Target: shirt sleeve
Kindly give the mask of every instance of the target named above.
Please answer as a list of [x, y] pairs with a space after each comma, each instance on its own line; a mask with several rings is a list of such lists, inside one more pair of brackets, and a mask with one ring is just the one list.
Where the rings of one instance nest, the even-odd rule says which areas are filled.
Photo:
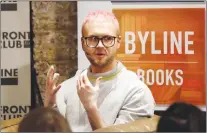
[[136, 120], [137, 120], [144, 117], [150, 117], [154, 115], [154, 112], [155, 102], [151, 92], [147, 86], [142, 87], [144, 88], [140, 88], [136, 87], [128, 94], [122, 107], [119, 112], [115, 122], [115, 126], [117, 124], [121, 124], [130, 122]]

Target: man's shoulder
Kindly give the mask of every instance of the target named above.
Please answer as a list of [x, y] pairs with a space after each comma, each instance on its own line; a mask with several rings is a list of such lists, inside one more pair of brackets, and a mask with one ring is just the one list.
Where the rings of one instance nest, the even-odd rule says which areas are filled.
[[152, 93], [150, 89], [147, 85], [147, 84], [144, 83], [144, 81], [142, 81], [136, 73], [130, 70], [128, 70], [126, 69], [124, 73], [123, 71], [123, 76], [125, 79], [127, 83], [128, 87], [128, 89], [127, 87], [129, 93], [128, 93], [129, 95], [127, 96], [131, 97], [133, 95], [139, 95], [137, 94], [144, 95], [142, 96], [146, 98], [149, 100], [144, 99], [147, 101], [150, 101], [150, 99], [153, 103], [154, 105], [154, 99], [152, 95]]
[[125, 69], [123, 72], [125, 75], [126, 76], [133, 78], [137, 78], [137, 76], [135, 72], [130, 70], [126, 68]]
[[129, 81], [129, 84], [134, 86], [138, 86], [138, 88], [148, 88], [148, 86], [141, 80], [140, 79], [137, 74], [133, 71], [126, 69], [125, 69], [122, 74], [122, 76], [128, 83]]

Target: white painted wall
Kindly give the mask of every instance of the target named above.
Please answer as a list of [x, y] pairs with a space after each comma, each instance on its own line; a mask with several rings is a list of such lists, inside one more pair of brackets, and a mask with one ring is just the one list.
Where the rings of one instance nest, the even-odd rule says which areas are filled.
[[111, 1], [78, 1], [78, 69], [82, 69], [87, 68], [90, 64], [88, 60], [85, 55], [84, 51], [82, 50], [81, 41], [81, 31], [82, 23], [85, 17], [87, 16], [88, 12], [96, 10], [103, 10], [112, 12], [112, 5]]

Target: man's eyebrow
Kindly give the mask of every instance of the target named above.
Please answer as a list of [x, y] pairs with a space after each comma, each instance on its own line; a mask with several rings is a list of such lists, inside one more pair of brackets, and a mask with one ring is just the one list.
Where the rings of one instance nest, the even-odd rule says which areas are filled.
[[100, 36], [92, 35], [87, 36], [90, 37], [98, 37]]

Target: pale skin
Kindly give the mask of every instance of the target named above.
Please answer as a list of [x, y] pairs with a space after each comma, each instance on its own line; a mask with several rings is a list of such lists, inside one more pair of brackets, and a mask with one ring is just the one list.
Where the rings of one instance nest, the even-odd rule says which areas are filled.
[[[91, 48], [87, 46], [85, 41], [86, 40], [82, 39], [82, 47], [85, 53], [91, 64], [90, 67], [92, 73], [103, 73], [111, 70], [116, 67], [117, 63], [117, 61], [115, 57], [118, 49], [120, 46], [120, 37], [121, 36], [117, 37], [117, 29], [113, 22], [108, 21], [99, 21], [99, 17], [95, 21], [89, 22], [84, 25], [82, 33], [82, 36], [86, 37], [91, 36], [96, 36], [100, 37], [108, 35], [112, 36], [116, 36], [115, 43], [112, 47], [108, 48], [104, 47], [104, 46], [100, 40], [96, 48]], [[107, 126], [105, 123], [98, 110], [97, 103], [97, 92], [99, 89], [99, 85], [101, 78], [101, 77], [97, 78], [96, 81], [95, 86], [92, 85], [87, 76], [87, 74], [82, 74], [77, 81], [77, 93], [81, 102], [83, 105], [87, 113], [89, 121], [93, 130], [95, 130]], [[57, 91], [61, 88], [60, 85], [56, 86], [58, 80], [59, 74], [55, 73], [54, 72], [54, 67], [50, 67], [48, 73], [47, 78], [45, 98], [44, 106], [46, 107], [50, 107], [55, 104], [55, 95]]]

